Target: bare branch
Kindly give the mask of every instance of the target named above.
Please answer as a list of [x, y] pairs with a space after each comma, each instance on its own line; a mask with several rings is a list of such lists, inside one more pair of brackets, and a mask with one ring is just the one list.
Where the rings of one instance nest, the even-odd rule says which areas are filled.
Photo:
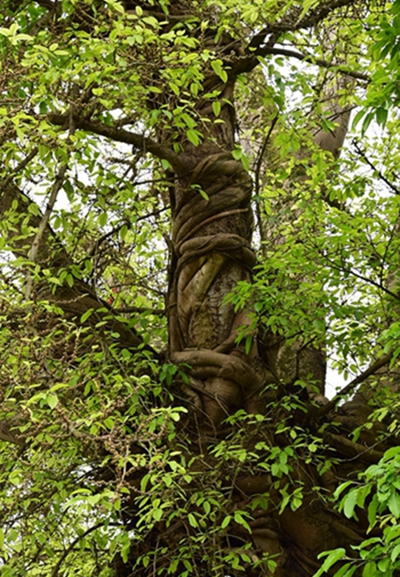
[[271, 137], [273, 131], [278, 119], [279, 115], [276, 114], [272, 121], [260, 150], [258, 154], [255, 171], [255, 196], [258, 197], [260, 192], [260, 173], [265, 152]]
[[341, 452], [349, 458], [348, 460], [352, 460], [359, 459], [365, 462], [374, 464], [380, 461], [383, 456], [383, 452], [378, 451], [371, 447], [366, 447], [362, 444], [354, 442], [342, 436], [330, 433], [324, 435], [324, 440], [337, 450]]
[[133, 307], [120, 308], [112, 309], [115, 314], [136, 313], [148, 313], [157, 316], [165, 316], [167, 310], [163, 309], [154, 309], [147, 307], [131, 306]]

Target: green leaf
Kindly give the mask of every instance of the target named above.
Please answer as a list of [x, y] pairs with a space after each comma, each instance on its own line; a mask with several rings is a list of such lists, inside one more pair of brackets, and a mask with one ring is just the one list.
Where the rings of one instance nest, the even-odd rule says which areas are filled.
[[55, 407], [58, 403], [58, 399], [57, 395], [51, 393], [47, 395], [46, 400], [47, 403], [50, 408], [50, 409], [54, 409]]
[[104, 226], [107, 224], [108, 216], [106, 212], [104, 212], [99, 215], [98, 220], [100, 226]]
[[357, 566], [353, 561], [353, 564], [349, 563], [345, 563], [334, 575], [334, 577], [349, 577], [354, 573], [357, 568]]
[[353, 120], [352, 129], [356, 128], [359, 123], [366, 113], [364, 108], [362, 108], [362, 109], [358, 111]]
[[334, 494], [334, 498], [337, 500], [343, 491], [347, 489], [348, 487], [353, 485], [354, 483], [351, 481], [347, 481], [339, 485], [339, 487], [335, 490]]
[[221, 524], [221, 528], [223, 529], [227, 527], [229, 524], [232, 518], [231, 515], [227, 515], [223, 520]]
[[[400, 446], [396, 446], [389, 449], [384, 453], [383, 461], [388, 461], [395, 458], [400, 455]], [[397, 331], [395, 334], [397, 335]], [[400, 334], [398, 335], [399, 337], [400, 335]]]
[[312, 325], [319, 331], [324, 331], [325, 329], [325, 321], [321, 319], [314, 319]]
[[302, 5], [302, 11], [299, 17], [298, 18], [299, 21], [302, 20], [306, 13], [311, 9], [318, 4], [319, 0], [303, 0]]
[[195, 517], [192, 513], [189, 513], [188, 515], [188, 519], [189, 523], [193, 528], [197, 528], [198, 527], [198, 523]]
[[246, 337], [245, 344], [245, 353], [248, 354], [249, 354], [252, 346], [253, 340], [253, 335], [250, 335]]
[[91, 315], [94, 311], [94, 310], [95, 309], [91, 308], [89, 309], [83, 313], [80, 320], [81, 320], [81, 323], [84, 323]]
[[393, 562], [397, 560], [397, 559], [400, 555], [400, 543], [396, 544], [391, 552], [390, 557], [391, 561]]
[[243, 152], [241, 148], [234, 148], [236, 149], [232, 150], [232, 156], [235, 160], [239, 160], [242, 158]]
[[388, 110], [384, 108], [381, 107], [376, 110], [376, 117], [377, 123], [381, 126], [385, 126], [387, 120], [388, 114]]
[[219, 101], [213, 101], [212, 105], [212, 109], [215, 116], [217, 117], [220, 115], [221, 109], [221, 102]]
[[347, 518], [351, 518], [354, 514], [354, 509], [357, 503], [357, 490], [353, 488], [343, 499], [344, 506], [343, 509], [344, 513]]
[[375, 116], [376, 115], [372, 112], [370, 112], [366, 114], [362, 125], [362, 134], [364, 135], [365, 133], [368, 129]]
[[251, 532], [251, 528], [247, 521], [243, 518], [243, 514], [241, 512], [237, 511], [235, 511], [234, 516], [234, 520], [237, 524], [241, 525], [246, 528], [246, 529], [250, 534]]
[[390, 511], [396, 518], [400, 518], [400, 494], [395, 491], [393, 491], [389, 499], [388, 503], [388, 507]]
[[124, 563], [126, 563], [128, 562], [130, 547], [130, 542], [128, 541], [126, 542], [125, 542], [121, 549], [121, 557]]
[[186, 133], [187, 137], [189, 140], [194, 146], [198, 146], [200, 143], [200, 139], [198, 134], [197, 131], [193, 130], [194, 129], [189, 129]]
[[172, 167], [168, 160], [164, 159], [161, 159], [161, 163], [163, 170], [171, 170], [172, 168]]
[[227, 72], [223, 69], [223, 61], [218, 59], [211, 62], [211, 65], [214, 71], [221, 79], [224, 83], [228, 81], [228, 76]]
[[376, 566], [375, 562], [371, 561], [368, 561], [364, 567], [362, 573], [362, 577], [376, 577], [380, 574], [376, 571]]
[[372, 499], [369, 505], [368, 506], [368, 518], [369, 526], [368, 531], [370, 531], [375, 525], [377, 518], [376, 520], [376, 515], [379, 504], [377, 494], [374, 494]]
[[337, 549], [325, 552], [318, 555], [318, 559], [326, 555], [326, 558], [323, 563], [321, 567], [313, 577], [320, 577], [324, 573], [328, 571], [334, 564], [345, 556], [346, 552], [344, 548], [337, 548]]

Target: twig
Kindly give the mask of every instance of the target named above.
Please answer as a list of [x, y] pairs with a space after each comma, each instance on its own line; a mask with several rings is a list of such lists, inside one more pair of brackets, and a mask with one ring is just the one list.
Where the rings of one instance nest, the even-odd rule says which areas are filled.
[[396, 195], [400, 195], [400, 190], [384, 176], [382, 172], [378, 169], [376, 167], [369, 159], [363, 150], [361, 149], [356, 140], [354, 140], [353, 145], [359, 155], [373, 171], [377, 174], [379, 179], [383, 181]]
[[[87, 529], [85, 532], [74, 539], [68, 548], [64, 552], [53, 569], [50, 577], [57, 577], [61, 565], [66, 558], [69, 554], [80, 541], [93, 531], [98, 529], [104, 526], [105, 522], [101, 522]], [[119, 526], [115, 523], [110, 523], [109, 526]]]
[[340, 272], [345, 272], [381, 290], [396, 300], [400, 300], [400, 295], [395, 293], [388, 289], [380, 282], [374, 281], [374, 280], [363, 275], [350, 268], [348, 268], [344, 265], [340, 266], [338, 265], [331, 259], [320, 250], [320, 254], [322, 254], [327, 262], [331, 265], [331, 267]]
[[280, 114], [276, 114], [272, 120], [271, 124], [268, 131], [259, 153], [258, 155], [255, 172], [255, 193], [256, 197], [259, 196], [260, 182], [260, 174], [263, 157], [269, 142], [271, 136], [276, 124]]
[[296, 8], [286, 14], [286, 16], [279, 21], [270, 23], [254, 36], [249, 45], [250, 49], [258, 48], [265, 43], [266, 36], [273, 34], [281, 34], [285, 32], [293, 32], [298, 30], [307, 29], [315, 26], [322, 21], [336, 9], [354, 4], [354, 0], [331, 0], [317, 5], [314, 9], [310, 9], [307, 14], [300, 18], [301, 12], [301, 8]]

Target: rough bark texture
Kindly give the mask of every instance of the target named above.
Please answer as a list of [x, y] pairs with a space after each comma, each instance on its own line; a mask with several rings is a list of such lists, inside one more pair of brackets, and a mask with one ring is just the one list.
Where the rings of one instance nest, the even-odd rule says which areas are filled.
[[241, 311], [235, 314], [231, 305], [224, 304], [225, 297], [241, 280], [250, 280], [250, 273], [255, 257], [250, 247], [252, 224], [250, 204], [251, 192], [251, 181], [239, 162], [232, 160], [228, 152], [208, 155], [198, 163], [193, 172], [193, 184], [200, 185], [210, 200], [202, 199], [197, 190], [191, 190], [186, 183], [178, 182], [174, 220], [173, 244], [176, 261], [171, 293], [170, 310], [171, 358], [177, 363], [186, 363], [190, 366], [191, 386], [200, 398], [205, 417], [209, 425], [216, 426], [226, 417], [237, 409], [251, 406], [265, 382], [263, 371], [257, 359], [255, 345], [248, 355], [244, 353], [244, 345], [237, 345], [238, 328], [248, 323], [245, 312]]

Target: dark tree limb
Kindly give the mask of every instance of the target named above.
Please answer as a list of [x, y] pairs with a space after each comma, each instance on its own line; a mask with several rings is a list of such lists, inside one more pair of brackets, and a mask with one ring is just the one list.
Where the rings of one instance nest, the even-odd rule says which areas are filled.
[[255, 36], [251, 41], [248, 48], [253, 50], [261, 47], [266, 42], [266, 38], [272, 34], [277, 35], [286, 32], [292, 32], [300, 30], [304, 30], [315, 26], [321, 22], [336, 9], [357, 4], [357, 0], [331, 0], [326, 2], [321, 2], [317, 7], [310, 10], [302, 16], [302, 11], [301, 7], [295, 7], [290, 11], [279, 21], [270, 23]]
[[389, 363], [393, 356], [393, 350], [379, 359], [367, 369], [361, 373], [347, 385], [325, 405], [322, 407], [317, 408], [314, 406], [309, 407], [308, 412], [312, 417], [320, 417], [325, 415], [333, 409], [342, 400], [344, 396], [351, 394], [357, 386], [363, 382], [369, 377], [373, 375], [381, 368]]
[[268, 46], [256, 50], [254, 54], [259, 57], [270, 55], [285, 56], [315, 65], [323, 68], [334, 69], [335, 71], [358, 80], [364, 81], [368, 83], [372, 80], [369, 75], [352, 70], [349, 68], [331, 61], [319, 58], [311, 54], [304, 54], [298, 51], [274, 46]]
[[[57, 577], [62, 564], [70, 553], [71, 553], [78, 544], [83, 539], [92, 532], [105, 526], [105, 522], [100, 522], [87, 529], [81, 534], [76, 537], [65, 550], [52, 570], [51, 577]], [[115, 523], [111, 523], [107, 526], [119, 526]]]
[[[74, 116], [73, 119], [76, 129], [81, 129], [110, 139], [114, 141], [121, 142], [131, 145], [145, 153], [148, 152], [159, 158], [167, 160], [176, 171], [180, 172], [187, 169], [187, 160], [180, 155], [176, 154], [172, 149], [165, 145], [160, 144], [142, 134], [135, 133], [96, 121], [89, 120], [79, 116]], [[67, 128], [70, 118], [70, 114], [64, 114], [50, 113], [47, 118], [53, 124]]]

